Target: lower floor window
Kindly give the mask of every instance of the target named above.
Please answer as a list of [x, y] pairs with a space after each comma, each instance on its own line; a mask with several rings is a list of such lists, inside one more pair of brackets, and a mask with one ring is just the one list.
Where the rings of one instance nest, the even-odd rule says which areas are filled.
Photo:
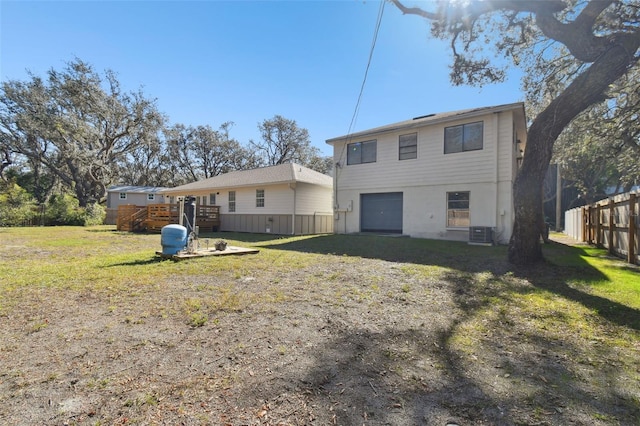
[[235, 212], [236, 210], [236, 192], [234, 191], [229, 191], [228, 196], [228, 211], [231, 212]]
[[265, 194], [264, 189], [257, 189], [256, 192], [256, 207], [264, 207], [265, 205]]
[[469, 227], [470, 223], [469, 206], [470, 192], [466, 191], [467, 192], [447, 192], [447, 227]]

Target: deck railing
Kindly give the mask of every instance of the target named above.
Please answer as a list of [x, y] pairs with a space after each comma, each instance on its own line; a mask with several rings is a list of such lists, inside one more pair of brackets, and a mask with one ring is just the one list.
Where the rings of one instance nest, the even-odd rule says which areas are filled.
[[[117, 229], [121, 231], [153, 231], [158, 232], [166, 225], [179, 223], [179, 204], [151, 204], [146, 206], [126, 205], [118, 206]], [[196, 225], [203, 231], [217, 231], [220, 225], [220, 210], [219, 206], [197, 206], [196, 213]]]

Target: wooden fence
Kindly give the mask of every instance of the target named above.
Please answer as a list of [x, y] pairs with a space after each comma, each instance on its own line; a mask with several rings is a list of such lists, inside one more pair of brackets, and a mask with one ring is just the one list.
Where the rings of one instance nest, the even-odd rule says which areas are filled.
[[598, 247], [607, 248], [610, 254], [616, 255], [625, 258], [629, 263], [640, 264], [639, 245], [640, 240], [638, 214], [640, 210], [638, 192], [632, 192], [615, 196], [590, 205], [569, 210], [565, 212], [565, 228], [564, 233], [577, 240], [589, 243]]

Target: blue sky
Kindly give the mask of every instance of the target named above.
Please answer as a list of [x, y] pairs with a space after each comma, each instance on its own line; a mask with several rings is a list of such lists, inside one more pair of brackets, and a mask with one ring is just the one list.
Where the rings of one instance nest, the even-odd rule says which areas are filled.
[[[27, 80], [27, 69], [42, 77], [51, 68], [62, 69], [65, 63], [77, 57], [93, 65], [97, 71], [114, 70], [126, 91], [143, 90], [147, 97], [156, 98], [159, 109], [167, 115], [172, 124], [220, 126], [223, 122], [232, 121], [231, 135], [245, 145], [250, 139], [259, 140], [258, 123], [277, 114], [297, 121], [298, 125], [309, 130], [312, 142], [327, 156], [331, 151], [325, 140], [348, 133], [367, 63], [380, 3], [360, 0], [326, 1], [2, 1], [0, 5], [0, 80]], [[512, 73], [506, 82], [481, 88], [452, 87], [448, 77], [451, 54], [444, 42], [430, 38], [427, 23], [416, 16], [404, 16], [391, 4], [386, 4], [373, 57], [355, 125], [351, 130], [359, 131], [431, 113], [523, 101], [518, 73]]]

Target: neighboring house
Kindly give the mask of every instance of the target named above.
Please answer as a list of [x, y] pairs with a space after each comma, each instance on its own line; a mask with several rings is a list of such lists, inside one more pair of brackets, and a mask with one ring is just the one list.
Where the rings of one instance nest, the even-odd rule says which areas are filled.
[[220, 231], [228, 231], [298, 235], [333, 232], [332, 191], [333, 182], [331, 177], [296, 164], [289, 163], [242, 171], [235, 171], [162, 191], [172, 204], [178, 196], [195, 196], [198, 205], [220, 205]]
[[[482, 242], [508, 243], [513, 228], [514, 212], [512, 187], [527, 140], [526, 119], [523, 102], [504, 105], [428, 115], [397, 123], [327, 140], [334, 150], [335, 232], [342, 233], [369, 232], [404, 234], [415, 237], [456, 240]], [[473, 233], [482, 233], [478, 241]]]
[[137, 186], [121, 185], [119, 186], [112, 186], [107, 189], [107, 217], [105, 220], [105, 224], [115, 224], [117, 215], [118, 206], [123, 205], [130, 205], [145, 206], [150, 204], [165, 203], [165, 197], [159, 192], [168, 188], [160, 187]]

